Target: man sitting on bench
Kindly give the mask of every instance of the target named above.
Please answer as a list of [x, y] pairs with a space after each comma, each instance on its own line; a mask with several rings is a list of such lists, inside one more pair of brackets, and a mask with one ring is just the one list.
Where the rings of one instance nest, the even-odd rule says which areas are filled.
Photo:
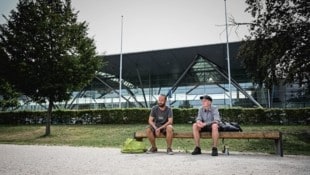
[[200, 97], [202, 105], [198, 112], [198, 115], [196, 119], [196, 123], [193, 124], [193, 133], [195, 145], [196, 146], [192, 154], [193, 155], [201, 154], [200, 141], [200, 132], [212, 132], [212, 142], [213, 140], [212, 147], [212, 156], [218, 156], [218, 152], [217, 148], [219, 135], [219, 127], [220, 117], [219, 112], [217, 107], [213, 106], [212, 105], [212, 99], [209, 95], [205, 95]]
[[149, 140], [152, 146], [147, 152], [148, 153], [153, 153], [157, 152], [157, 149], [155, 141], [156, 136], [160, 136], [160, 132], [166, 136], [167, 148], [167, 154], [172, 155], [173, 153], [171, 148], [172, 144], [173, 132], [173, 125], [172, 127], [173, 121], [173, 117], [172, 110], [170, 107], [166, 106], [166, 102], [167, 98], [165, 95], [159, 95], [157, 102], [158, 104], [151, 109], [151, 112], [148, 121], [149, 125], [146, 130], [146, 133]]

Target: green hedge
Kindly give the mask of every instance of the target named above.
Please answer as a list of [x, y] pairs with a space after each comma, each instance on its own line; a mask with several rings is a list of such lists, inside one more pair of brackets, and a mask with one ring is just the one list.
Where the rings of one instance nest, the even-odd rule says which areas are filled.
[[[143, 108], [139, 109], [134, 108], [132, 109], [114, 109], [92, 110], [54, 110], [52, 116], [52, 124], [124, 124], [146, 124], [151, 110]], [[242, 124], [309, 124], [310, 116], [310, 108], [286, 109], [271, 109], [249, 108], [223, 108], [219, 109], [222, 120], [227, 121], [233, 121]], [[18, 111], [16, 112], [0, 112], [0, 124], [43, 124], [45, 121], [46, 112], [38, 111]], [[174, 123], [189, 123], [193, 122], [197, 114], [198, 110], [193, 108], [187, 109], [175, 108], [177, 109], [173, 109], [174, 119]]]

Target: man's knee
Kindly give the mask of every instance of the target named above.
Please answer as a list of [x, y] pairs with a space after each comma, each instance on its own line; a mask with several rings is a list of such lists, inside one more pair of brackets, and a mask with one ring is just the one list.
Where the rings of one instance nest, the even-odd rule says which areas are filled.
[[172, 125], [168, 125], [166, 128], [166, 132], [168, 133], [172, 133], [173, 131], [173, 126]]
[[212, 131], [218, 131], [219, 125], [217, 123], [214, 123], [211, 125]]
[[198, 123], [194, 123], [192, 127], [194, 131], [198, 131], [199, 129], [198, 125], [196, 124]]
[[153, 134], [153, 132], [151, 128], [149, 127], [146, 128], [146, 132], [149, 136], [149, 134]]

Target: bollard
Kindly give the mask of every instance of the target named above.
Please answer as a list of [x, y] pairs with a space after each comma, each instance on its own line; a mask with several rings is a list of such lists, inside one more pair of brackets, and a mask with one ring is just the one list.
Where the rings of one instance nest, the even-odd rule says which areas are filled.
[[224, 144], [224, 148], [222, 152], [226, 155], [228, 156], [229, 154], [229, 146], [225, 145]]

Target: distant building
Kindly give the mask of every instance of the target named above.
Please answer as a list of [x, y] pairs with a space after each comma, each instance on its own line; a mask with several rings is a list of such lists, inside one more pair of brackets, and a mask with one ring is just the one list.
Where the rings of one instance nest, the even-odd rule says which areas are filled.
[[[121, 103], [123, 108], [136, 107], [148, 108], [154, 105], [158, 94], [165, 94], [169, 95], [169, 105], [176, 107], [196, 107], [200, 106], [199, 96], [203, 94], [208, 94], [214, 99], [213, 103], [218, 106], [223, 107], [229, 106], [229, 98], [227, 72], [226, 49], [226, 44], [213, 44], [211, 45], [197, 46], [189, 47], [130, 53], [123, 54], [122, 93], [122, 99]], [[230, 58], [232, 85], [232, 102], [233, 106], [251, 107], [255, 106], [270, 107], [299, 107], [310, 106], [309, 102], [299, 103], [296, 97], [300, 94], [300, 88], [294, 85], [279, 87], [275, 87], [272, 92], [257, 87], [252, 84], [241, 63], [237, 58], [237, 54], [241, 43], [239, 42], [230, 43]], [[79, 109], [117, 108], [119, 105], [119, 66], [120, 55], [108, 55], [103, 58], [107, 63], [101, 72], [99, 72], [91, 84], [86, 87], [80, 92], [74, 92], [72, 98], [69, 102], [57, 104], [60, 108]], [[31, 104], [37, 106], [36, 110], [40, 110], [44, 107]], [[30, 108], [25, 105], [21, 108]]]

